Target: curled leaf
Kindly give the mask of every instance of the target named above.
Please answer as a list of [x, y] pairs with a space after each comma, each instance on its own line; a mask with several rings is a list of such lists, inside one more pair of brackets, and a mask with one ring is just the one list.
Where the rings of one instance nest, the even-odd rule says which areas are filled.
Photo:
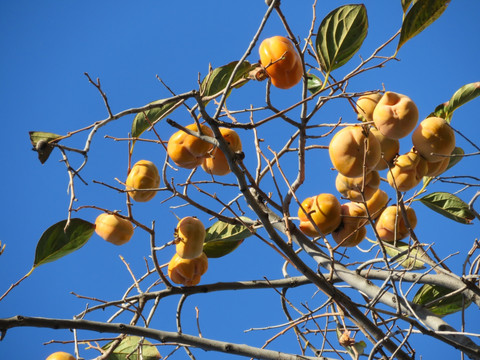
[[320, 90], [322, 89], [323, 85], [321, 80], [315, 75], [309, 73], [308, 75], [307, 73], [307, 88], [312, 94], [316, 93]]
[[396, 260], [403, 268], [415, 270], [424, 268], [424, 262], [420, 259], [425, 255], [423, 250], [417, 247], [413, 247], [401, 241], [397, 241], [394, 246], [385, 246], [385, 250], [388, 255], [393, 258], [397, 256], [402, 253], [406, 254], [399, 256]]
[[401, 0], [403, 12], [406, 13], [412, 2], [412, 0]]
[[455, 148], [452, 153], [450, 158], [449, 163], [446, 170], [447, 170], [454, 166], [459, 162], [462, 160], [463, 156], [465, 153], [463, 149], [459, 147], [455, 147]]
[[440, 300], [434, 301], [452, 293], [453, 290], [442, 286], [436, 285], [424, 284], [419, 290], [413, 299], [413, 303], [424, 306], [425, 307], [436, 315], [443, 316], [457, 312], [462, 310], [462, 308], [466, 308], [471, 304], [471, 300], [463, 297], [462, 293], [458, 293]]
[[221, 221], [218, 221], [206, 230], [206, 236], [203, 250], [208, 258], [216, 258], [224, 256], [228, 254], [234, 250], [242, 243], [244, 239], [252, 235], [252, 234], [248, 227], [241, 224], [237, 224], [235, 225], [226, 223]]
[[131, 134], [132, 137], [139, 137], [143, 132], [156, 123], [162, 119], [170, 113], [179, 105], [184, 101], [182, 100], [177, 101], [165, 99], [161, 99], [150, 103], [151, 104], [160, 104], [164, 103], [162, 107], [154, 108], [137, 114], [134, 119], [132, 123]]
[[360, 48], [367, 34], [368, 26], [368, 21], [366, 9], [362, 3], [358, 5], [345, 5], [337, 8], [329, 13], [322, 21], [319, 27], [316, 38], [316, 50], [322, 69], [328, 73], [340, 67], [349, 61], [352, 57]]
[[81, 248], [89, 239], [92, 235], [95, 229], [95, 225], [87, 221], [77, 218], [72, 218], [67, 228], [65, 230], [65, 226], [68, 220], [64, 220], [57, 223], [48, 228], [42, 235], [37, 244], [33, 268], [40, 265], [57, 260], [58, 259]]
[[462, 200], [456, 196], [452, 194], [445, 192], [436, 192], [426, 195], [419, 199], [422, 203], [431, 209], [440, 214], [448, 218], [463, 224], [471, 224], [471, 221], [475, 218], [475, 214], [471, 211], [468, 205]]
[[[157, 360], [161, 358], [161, 356], [157, 348], [150, 342], [137, 336], [126, 336], [121, 342], [106, 359], [107, 360]], [[108, 350], [112, 345], [113, 341], [103, 346], [102, 350]]]
[[429, 114], [428, 117], [439, 117], [445, 119], [447, 115], [445, 109], [446, 111], [446, 107], [448, 104], [448, 102], [440, 104], [439, 104], [432, 113]]
[[31, 142], [33, 146], [33, 150], [37, 152], [39, 160], [42, 164], [46, 162], [50, 155], [54, 147], [50, 144], [57, 142], [62, 136], [54, 133], [44, 132], [30, 131], [29, 134]]
[[403, 20], [399, 42], [397, 47], [397, 51], [409, 40], [417, 35], [439, 18], [448, 6], [450, 0], [417, 0], [408, 12]]
[[[238, 61], [234, 61], [226, 65], [211, 70], [207, 76], [202, 81], [200, 89], [202, 97], [209, 97], [222, 94], [221, 93], [225, 88], [234, 70], [238, 63]], [[244, 61], [240, 66], [234, 76], [232, 83], [232, 85], [236, 84], [235, 87], [243, 86], [248, 80], [248, 75], [253, 66], [248, 61]], [[239, 80], [245, 80], [240, 83]], [[208, 103], [207, 99], [206, 103]]]
[[447, 119], [450, 120], [453, 112], [461, 106], [479, 96], [480, 94], [480, 82], [474, 82], [476, 83], [471, 83], [463, 86], [453, 94], [452, 98], [448, 102], [445, 107], [445, 111], [447, 116]]

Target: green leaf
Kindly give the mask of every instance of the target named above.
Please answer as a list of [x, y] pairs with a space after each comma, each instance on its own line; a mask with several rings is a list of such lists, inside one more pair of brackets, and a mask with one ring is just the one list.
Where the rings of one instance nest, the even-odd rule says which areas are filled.
[[439, 18], [449, 4], [450, 0], [418, 0], [407, 13], [403, 21], [399, 42], [397, 47], [397, 51], [409, 40], [417, 35]]
[[450, 120], [453, 113], [456, 109], [468, 102], [472, 100], [480, 95], [480, 82], [471, 83], [463, 86], [458, 90], [454, 94], [445, 107], [445, 111], [447, 116], [446, 119]]
[[[435, 176], [439, 176], [454, 166], [459, 162], [460, 162], [463, 157], [464, 153], [465, 154], [463, 149], [459, 147], [455, 147], [455, 149], [453, 150], [449, 159], [449, 162], [445, 170], [440, 174], [439, 174]], [[434, 177], [426, 176], [423, 177], [423, 182], [424, 186], [428, 185]]]
[[446, 107], [448, 103], [441, 103], [443, 104], [439, 104], [432, 113], [431, 113], [426, 117], [439, 117], [445, 119], [447, 115], [446, 114]]
[[322, 89], [323, 85], [321, 80], [315, 75], [309, 73], [308, 75], [307, 73], [307, 88], [312, 94], [316, 93]]
[[422, 249], [415, 247], [411, 247], [406, 243], [400, 241], [396, 241], [395, 247], [391, 246], [385, 246], [385, 250], [388, 255], [393, 258], [399, 254], [404, 252], [410, 250], [408, 253], [397, 258], [396, 261], [399, 262], [402, 267], [415, 270], [424, 268], [424, 262], [420, 260], [423, 257], [424, 253]]
[[[218, 95], [224, 90], [234, 70], [237, 65], [238, 61], [234, 61], [228, 64], [214, 69], [210, 71], [208, 75], [203, 79], [201, 84], [200, 89], [202, 97], [208, 97]], [[248, 80], [247, 76], [249, 72], [252, 68], [252, 66], [248, 61], [244, 61], [240, 66], [233, 78], [232, 85], [238, 81], [243, 79], [245, 81], [236, 85], [236, 88], [243, 86]], [[208, 104], [208, 101], [204, 102]], [[229, 94], [231, 90], [227, 93]]]
[[402, 8], [404, 13], [406, 13], [412, 2], [412, 0], [401, 0]]
[[32, 149], [37, 152], [39, 160], [42, 164], [46, 162], [50, 155], [54, 147], [50, 144], [56, 142], [63, 136], [54, 133], [44, 132], [30, 131], [29, 134], [31, 142], [34, 148]]
[[456, 196], [452, 194], [445, 192], [436, 192], [425, 196], [419, 199], [422, 203], [431, 209], [440, 214], [448, 218], [463, 224], [471, 224], [471, 221], [475, 218], [475, 214], [470, 210], [468, 205], [462, 200]]
[[164, 103], [164, 106], [158, 108], [154, 108], [137, 114], [134, 119], [132, 124], [131, 133], [131, 137], [138, 137], [146, 130], [152, 125], [153, 125], [162, 119], [174, 110], [177, 106], [183, 102], [183, 100], [177, 101], [170, 100], [166, 99], [161, 99], [148, 104], [159, 104]]
[[37, 244], [33, 268], [38, 266], [58, 259], [82, 247], [87, 242], [94, 232], [95, 225], [87, 221], [77, 218], [72, 218], [68, 227], [65, 232], [64, 230], [67, 220], [64, 220], [57, 223], [48, 228], [42, 235]]
[[445, 171], [456, 165], [456, 164], [462, 160], [463, 156], [465, 153], [463, 149], [459, 147], [455, 147], [451, 155], [455, 155], [450, 157], [449, 163]]
[[239, 246], [240, 246], [243, 240], [236, 241], [219, 241], [204, 243], [203, 251], [207, 256], [209, 258], [219, 258], [224, 256], [232, 252]]
[[365, 5], [361, 4], [359, 5], [347, 5], [339, 7], [328, 14], [322, 21], [319, 27], [316, 38], [316, 49], [321, 66], [325, 72], [329, 73], [347, 63], [360, 48], [367, 34], [368, 26], [368, 20]]
[[443, 316], [460, 311], [461, 311], [463, 307], [467, 308], [471, 304], [471, 300], [467, 299], [468, 298], [463, 299], [463, 295], [460, 293], [454, 295], [438, 301], [429, 305], [429, 303], [451, 293], [453, 290], [442, 286], [436, 285], [424, 284], [419, 290], [413, 299], [413, 303], [424, 306], [425, 307], [436, 315]]
[[[234, 225], [220, 221], [218, 221], [206, 230], [206, 236], [203, 250], [208, 258], [216, 258], [224, 256], [228, 254], [234, 250], [242, 243], [244, 239], [252, 235], [252, 234], [248, 227], [240, 224]], [[242, 218], [251, 221], [250, 219], [243, 217]]]
[[[137, 336], [126, 336], [121, 342], [107, 358], [106, 360], [141, 360], [139, 359], [148, 360], [157, 360], [161, 358], [161, 356], [157, 348], [148, 341]], [[112, 345], [113, 341], [105, 345], [102, 349], [107, 351]]]

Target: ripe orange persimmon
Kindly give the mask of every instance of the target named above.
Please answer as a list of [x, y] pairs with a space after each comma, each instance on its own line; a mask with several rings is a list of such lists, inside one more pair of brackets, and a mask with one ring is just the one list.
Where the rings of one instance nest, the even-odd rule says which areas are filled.
[[[211, 157], [207, 157], [203, 159], [202, 168], [207, 172], [214, 175], [226, 175], [231, 172], [228, 162], [224, 153], [219, 148], [215, 148], [212, 152]], [[220, 128], [220, 132], [227, 143], [229, 147], [234, 153], [242, 150], [242, 145], [241, 140], [239, 136], [233, 129], [227, 128]]]
[[[179, 130], [170, 137], [167, 147], [167, 152], [169, 156], [175, 164], [183, 168], [192, 169], [200, 165], [204, 159], [213, 147], [213, 145], [194, 136], [188, 134], [182, 130]], [[212, 130], [208, 127], [204, 125], [201, 125], [201, 131], [203, 135], [213, 136]], [[186, 126], [187, 129], [198, 132], [198, 128], [195, 123]]]
[[389, 198], [387, 193], [381, 189], [379, 188], [373, 195], [371, 198], [364, 203], [360, 203], [361, 206], [365, 208], [365, 204], [367, 206], [368, 212], [372, 219], [376, 219], [381, 213], [386, 206], [388, 202]]
[[[315, 237], [320, 235], [316, 227], [325, 235], [329, 234], [339, 226], [341, 221], [341, 205], [337, 198], [333, 195], [328, 193], [324, 193], [306, 199], [302, 202], [302, 206], [298, 211], [298, 215], [300, 222], [300, 230], [308, 236]], [[305, 213], [306, 212], [309, 214], [316, 226], [314, 226]]]
[[419, 116], [418, 109], [416, 105], [408, 96], [390, 91], [387, 91], [378, 102], [374, 110], [372, 117], [376, 128], [386, 137], [394, 139], [399, 139], [408, 135], [416, 126]]
[[378, 171], [386, 169], [391, 165], [395, 157], [397, 156], [400, 149], [400, 144], [398, 139], [392, 139], [384, 136], [379, 130], [374, 127], [370, 127], [370, 132], [376, 137], [380, 144], [381, 152], [381, 158], [374, 169]]
[[[384, 241], [392, 243], [398, 240], [403, 239], [409, 235], [409, 229], [400, 209], [397, 205], [391, 205], [382, 212], [376, 223], [376, 230], [380, 239]], [[415, 211], [410, 206], [404, 210], [406, 210], [406, 216], [410, 227], [413, 231], [417, 223], [417, 219]]]
[[206, 235], [206, 231], [202, 222], [197, 218], [191, 216], [183, 218], [179, 221], [175, 231], [176, 251], [179, 256], [186, 259], [192, 259], [198, 257], [203, 251], [203, 246]]
[[[126, 184], [127, 189], [147, 189], [158, 188], [160, 182], [160, 178], [158, 170], [154, 163], [146, 160], [141, 160], [135, 163], [127, 177]], [[130, 191], [129, 196], [134, 200], [138, 202], [145, 202], [151, 200], [156, 195], [156, 191], [151, 190], [149, 191]]]
[[114, 214], [102, 213], [96, 218], [95, 225], [95, 232], [102, 238], [107, 241], [116, 245], [122, 245], [128, 242], [131, 238], [133, 234], [134, 230], [133, 226], [131, 222], [118, 216]]
[[206, 255], [202, 252], [198, 257], [191, 259], [186, 259], [182, 258], [177, 254], [175, 254], [169, 263], [168, 268], [168, 275], [173, 282], [177, 284], [181, 284], [185, 286], [192, 286], [197, 285], [200, 281], [202, 275], [207, 271], [208, 267], [208, 259]]
[[381, 159], [381, 147], [379, 142], [373, 133], [362, 127], [358, 126], [347, 126], [336, 133], [331, 140], [329, 146], [329, 154], [333, 165], [338, 172], [347, 177], [358, 177], [363, 175], [364, 170], [368, 172], [373, 170]]
[[356, 177], [347, 177], [338, 172], [335, 183], [336, 189], [346, 198], [352, 201], [357, 202], [366, 201], [370, 199], [378, 189], [380, 184], [380, 176], [378, 171], [371, 171], [364, 176]]
[[366, 212], [364, 207], [355, 202], [350, 202], [345, 204], [341, 205], [341, 212], [342, 218], [340, 226], [332, 233], [332, 237], [338, 245], [346, 247], [352, 247], [356, 246], [365, 238], [367, 231], [365, 226], [368, 221], [366, 218]]
[[455, 134], [453, 130], [445, 119], [437, 117], [428, 117], [420, 123], [418, 127], [412, 132], [412, 143], [421, 156], [429, 162], [440, 162], [446, 159], [444, 157], [450, 155], [455, 148]]
[[399, 191], [407, 191], [412, 189], [418, 185], [427, 173], [428, 169], [428, 163], [415, 151], [412, 150], [405, 154], [401, 155], [395, 160], [394, 165], [387, 174], [387, 180], [391, 187], [395, 188]]
[[447, 168], [450, 162], [450, 158], [446, 157], [441, 161], [439, 162], [427, 162], [427, 171], [425, 175], [431, 177], [435, 177], [443, 173]]
[[72, 355], [68, 353], [60, 351], [61, 352], [57, 352], [53, 353], [46, 358], [46, 360], [76, 360], [76, 358]]
[[373, 113], [376, 106], [379, 101], [383, 95], [380, 93], [375, 93], [371, 94], [362, 96], [357, 100], [356, 104], [356, 108], [359, 120], [363, 121], [367, 121], [369, 122], [373, 121]]
[[261, 66], [266, 67], [266, 71], [272, 82], [275, 87], [283, 89], [288, 89], [299, 83], [303, 75], [303, 68], [300, 56], [299, 55], [291, 41], [283, 36], [275, 36], [264, 40], [263, 40], [259, 48]]

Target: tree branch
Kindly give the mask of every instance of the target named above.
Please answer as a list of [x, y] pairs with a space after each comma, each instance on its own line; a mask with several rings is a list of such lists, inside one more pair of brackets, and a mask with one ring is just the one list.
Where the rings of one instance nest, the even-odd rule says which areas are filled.
[[220, 341], [189, 335], [124, 324], [118, 323], [106, 323], [94, 321], [82, 320], [58, 319], [35, 317], [14, 316], [10, 318], [0, 319], [0, 327], [1, 335], [0, 339], [3, 339], [8, 329], [19, 327], [33, 327], [57, 329], [67, 329], [88, 330], [103, 333], [128, 334], [153, 339], [163, 343], [172, 342], [197, 347], [207, 351], [214, 351], [268, 360], [332, 360], [325, 357], [311, 357], [291, 354], [270, 350], [262, 349], [242, 344]]

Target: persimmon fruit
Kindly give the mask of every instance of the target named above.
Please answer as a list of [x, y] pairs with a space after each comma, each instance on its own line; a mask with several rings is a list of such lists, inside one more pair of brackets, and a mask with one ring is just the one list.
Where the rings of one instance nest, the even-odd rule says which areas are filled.
[[130, 221], [122, 218], [115, 214], [102, 213], [96, 218], [95, 223], [95, 231], [100, 237], [109, 242], [115, 245], [122, 245], [126, 243], [130, 240], [133, 235], [134, 231], [134, 227]]
[[[406, 221], [402, 215], [400, 207], [396, 205], [391, 205], [382, 212], [377, 220], [375, 227], [378, 235], [381, 240], [386, 242], [393, 243], [394, 241], [403, 239], [409, 235], [409, 228]], [[412, 230], [416, 227], [417, 219], [415, 211], [411, 207], [405, 208], [408, 222], [409, 225]]]
[[76, 360], [76, 358], [72, 355], [66, 352], [59, 351], [51, 354], [45, 359], [48, 360]]
[[412, 189], [419, 184], [423, 177], [427, 174], [428, 168], [428, 164], [417, 152], [413, 150], [405, 154], [401, 155], [395, 160], [394, 165], [389, 171], [387, 175], [387, 180], [391, 187], [395, 188], [399, 191], [407, 191]]
[[367, 231], [365, 226], [367, 222], [365, 208], [355, 202], [350, 202], [341, 205], [341, 221], [340, 225], [332, 234], [334, 241], [339, 245], [345, 247], [352, 247], [356, 246], [365, 238]]
[[[306, 199], [301, 203], [301, 206], [298, 211], [298, 215], [300, 222], [300, 229], [305, 235], [313, 237], [320, 236], [320, 234], [316, 227], [325, 235], [329, 234], [337, 228], [340, 224], [341, 220], [340, 216], [341, 212], [341, 206], [339, 201], [334, 195], [327, 193], [323, 193]], [[312, 219], [314, 224], [308, 219], [306, 213], [308, 213]]]
[[[169, 156], [176, 165], [183, 168], [191, 169], [195, 168], [201, 164], [203, 160], [212, 149], [213, 145], [193, 135], [191, 135], [182, 130], [179, 130], [172, 135], [169, 140], [167, 146], [167, 152]], [[200, 127], [202, 135], [213, 137], [213, 133], [211, 129], [205, 125], [201, 124]], [[186, 128], [194, 132], [198, 132], [198, 127], [196, 123], [186, 126]]]
[[338, 172], [347, 177], [358, 177], [363, 175], [364, 169], [368, 172], [373, 170], [380, 160], [381, 152], [380, 144], [376, 137], [369, 131], [361, 126], [347, 126], [336, 133], [331, 140], [329, 146], [329, 156], [334, 167]]
[[415, 127], [418, 121], [419, 115], [418, 108], [411, 98], [405, 95], [389, 91], [387, 91], [379, 101], [374, 110], [373, 115], [373, 120], [376, 128], [386, 137], [394, 139], [399, 139], [409, 135]]
[[335, 183], [336, 189], [346, 198], [352, 201], [359, 202], [365, 200], [369, 200], [377, 190], [380, 184], [380, 174], [376, 171], [371, 171], [364, 176], [366, 177], [361, 176], [352, 178], [353, 177], [347, 177], [338, 172]]
[[[226, 157], [222, 150], [218, 148], [214, 148], [210, 157], [203, 158], [202, 166], [203, 170], [213, 175], [218, 175], [220, 176], [229, 174], [231, 171]], [[220, 132], [227, 143], [231, 151], [235, 153], [242, 150], [242, 145], [240, 137], [236, 131], [232, 129], [228, 128], [219, 128]]]
[[356, 110], [358, 115], [358, 119], [362, 121], [366, 121], [370, 122], [373, 121], [373, 112], [375, 108], [382, 96], [382, 93], [374, 93], [372, 94], [364, 95], [359, 98], [356, 103]]
[[152, 199], [156, 195], [157, 191], [153, 190], [141, 191], [143, 189], [151, 189], [158, 188], [160, 184], [160, 176], [157, 168], [153, 162], [145, 160], [140, 160], [134, 164], [127, 177], [126, 184], [127, 189], [138, 189], [133, 191], [128, 192], [129, 196], [134, 200], [138, 202], [146, 202]]
[[198, 257], [203, 251], [203, 246], [206, 235], [206, 231], [202, 222], [196, 217], [189, 216], [183, 218], [179, 221], [175, 230], [176, 251], [179, 256], [186, 259], [192, 259]]
[[412, 132], [412, 143], [414, 147], [420, 154], [424, 158], [429, 162], [440, 162], [444, 160], [446, 156], [449, 156], [455, 148], [455, 134], [453, 130], [449, 125], [445, 119], [438, 117], [428, 117], [420, 123], [418, 127]]
[[260, 60], [261, 64], [265, 69], [274, 86], [281, 89], [288, 89], [299, 83], [303, 75], [303, 68], [300, 56], [292, 43], [288, 38], [281, 36], [273, 36], [262, 41], [259, 48]]
[[208, 267], [208, 259], [205, 253], [202, 252], [198, 257], [191, 259], [187, 259], [180, 257], [177, 253], [173, 256], [168, 265], [168, 275], [172, 282], [186, 286], [192, 286], [197, 285], [200, 281], [203, 274], [207, 271]]

